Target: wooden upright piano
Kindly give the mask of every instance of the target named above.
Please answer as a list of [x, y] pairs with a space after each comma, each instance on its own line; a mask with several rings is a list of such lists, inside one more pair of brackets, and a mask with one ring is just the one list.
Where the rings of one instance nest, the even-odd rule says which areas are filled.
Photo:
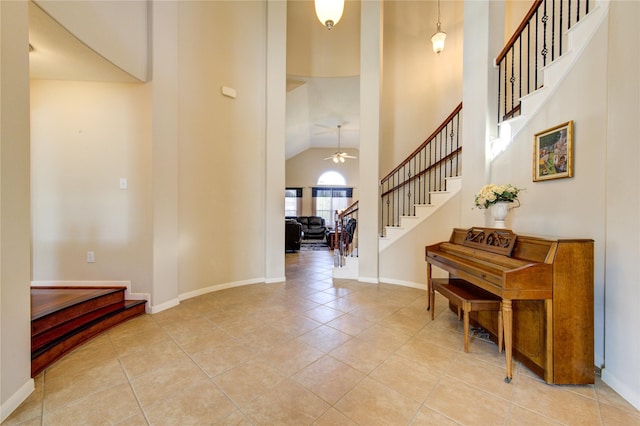
[[[451, 278], [462, 279], [502, 298], [502, 312], [507, 373], [506, 382], [512, 379], [512, 356], [517, 359], [549, 383], [562, 384], [594, 384], [593, 290], [594, 280], [593, 239], [557, 239], [518, 235], [509, 230], [479, 227], [468, 229], [454, 228], [449, 241], [426, 246], [427, 280], [430, 291], [433, 265], [448, 272]], [[471, 319], [484, 328], [496, 339], [498, 331], [498, 312], [472, 312]]]

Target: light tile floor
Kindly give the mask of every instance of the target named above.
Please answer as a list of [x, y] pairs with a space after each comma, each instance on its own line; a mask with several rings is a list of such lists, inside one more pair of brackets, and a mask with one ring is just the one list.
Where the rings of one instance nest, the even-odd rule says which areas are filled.
[[332, 257], [327, 251], [303, 252], [285, 255], [287, 281], [283, 283], [252, 285], [215, 292], [185, 301], [178, 306], [157, 314], [136, 318], [111, 330], [67, 355], [36, 378], [36, 391], [2, 425], [36, 425], [209, 425], [213, 424], [300, 425], [456, 425], [640, 425], [640, 414], [599, 379], [591, 386], [549, 386], [517, 362], [512, 383], [504, 383], [504, 360], [494, 344], [474, 337], [468, 354], [463, 352], [462, 326], [440, 299], [434, 322], [426, 311], [427, 294], [422, 290], [384, 284], [378, 285], [331, 279]]

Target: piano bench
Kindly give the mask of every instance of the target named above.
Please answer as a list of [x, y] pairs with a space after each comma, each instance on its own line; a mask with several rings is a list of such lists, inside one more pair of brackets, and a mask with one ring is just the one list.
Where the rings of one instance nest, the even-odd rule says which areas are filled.
[[469, 313], [477, 311], [498, 311], [498, 346], [499, 352], [502, 352], [503, 342], [503, 331], [501, 299], [494, 295], [461, 279], [453, 278], [435, 279], [431, 279], [430, 292], [431, 319], [433, 320], [435, 315], [435, 296], [434, 292], [436, 291], [449, 300], [451, 304], [458, 308], [458, 319], [460, 319], [460, 312], [462, 309], [464, 324], [464, 350], [468, 353], [469, 335]]

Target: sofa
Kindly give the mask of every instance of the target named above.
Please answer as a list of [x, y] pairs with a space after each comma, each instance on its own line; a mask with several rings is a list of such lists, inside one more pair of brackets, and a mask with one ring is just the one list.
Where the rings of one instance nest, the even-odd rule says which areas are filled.
[[288, 220], [292, 219], [295, 220], [302, 225], [303, 238], [314, 239], [324, 239], [326, 233], [328, 229], [325, 223], [324, 218], [317, 216], [286, 216], [285, 219]]
[[295, 218], [302, 226], [303, 237], [306, 239], [324, 239], [327, 228], [325, 224], [324, 218], [317, 216], [299, 216]]
[[300, 249], [302, 237], [302, 225], [294, 219], [285, 219], [285, 252], [290, 251], [294, 252]]

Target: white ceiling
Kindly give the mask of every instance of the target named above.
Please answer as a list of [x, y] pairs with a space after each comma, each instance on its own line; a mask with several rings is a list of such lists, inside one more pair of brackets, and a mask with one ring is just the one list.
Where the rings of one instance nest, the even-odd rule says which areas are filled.
[[33, 2], [29, 2], [29, 42], [33, 49], [30, 54], [30, 77], [36, 79], [118, 82], [125, 82], [130, 83], [139, 81], [98, 54], [79, 40], [53, 19]]
[[289, 80], [304, 83], [287, 92], [286, 143], [286, 159], [290, 158], [309, 148], [337, 148], [338, 142], [338, 124], [341, 124], [340, 135], [340, 142], [341, 148], [359, 148], [359, 77], [355, 77], [336, 77], [332, 78], [312, 77], [303, 77], [289, 78]]
[[[341, 148], [359, 148], [359, 76], [337, 77], [287, 76], [286, 155], [287, 160], [309, 148], [333, 148], [337, 150], [338, 140], [337, 124], [341, 124], [340, 138]], [[139, 81], [98, 54], [75, 37], [32, 2], [29, 2], [29, 40], [34, 49], [30, 55], [30, 69], [31, 77], [37, 79], [119, 82], [139, 82]], [[321, 58], [326, 61], [332, 60], [331, 51], [322, 45], [325, 32], [321, 33], [318, 41], [318, 29], [326, 32], [327, 39], [333, 37], [332, 43], [336, 43], [337, 25], [330, 34], [325, 30], [309, 10], [298, 7], [291, 7], [288, 19], [295, 19], [297, 23], [307, 20], [308, 24], [301, 27], [318, 26], [312, 28], [315, 33], [312, 48], [322, 52], [330, 51]], [[298, 38], [307, 36], [303, 34], [293, 34], [290, 30], [288, 37]], [[296, 52], [288, 51], [287, 57], [296, 57]], [[301, 28], [299, 24], [291, 28], [295, 31]], [[305, 51], [304, 56], [308, 58], [309, 52]], [[346, 25], [343, 20], [338, 25]]]

